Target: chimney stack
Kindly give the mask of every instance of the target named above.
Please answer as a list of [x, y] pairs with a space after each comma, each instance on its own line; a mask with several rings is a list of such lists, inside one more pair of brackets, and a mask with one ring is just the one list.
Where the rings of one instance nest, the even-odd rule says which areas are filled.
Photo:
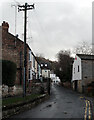
[[6, 32], [8, 32], [9, 26], [8, 22], [3, 21], [2, 26], [2, 30]]

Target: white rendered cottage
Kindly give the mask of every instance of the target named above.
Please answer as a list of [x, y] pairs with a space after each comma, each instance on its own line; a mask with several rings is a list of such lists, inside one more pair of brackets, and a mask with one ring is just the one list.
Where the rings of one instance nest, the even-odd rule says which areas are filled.
[[72, 79], [72, 85], [73, 89], [78, 91], [79, 92], [84, 92], [87, 85], [93, 81], [94, 81], [94, 55], [89, 55], [81, 54], [77, 54], [75, 57], [74, 63], [73, 64]]

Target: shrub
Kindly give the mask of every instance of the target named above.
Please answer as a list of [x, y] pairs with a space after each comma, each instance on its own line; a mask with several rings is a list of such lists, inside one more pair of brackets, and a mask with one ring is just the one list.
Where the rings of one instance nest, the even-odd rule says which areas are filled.
[[10, 87], [14, 86], [16, 77], [16, 64], [13, 62], [6, 60], [2, 60], [2, 84], [4, 84]]

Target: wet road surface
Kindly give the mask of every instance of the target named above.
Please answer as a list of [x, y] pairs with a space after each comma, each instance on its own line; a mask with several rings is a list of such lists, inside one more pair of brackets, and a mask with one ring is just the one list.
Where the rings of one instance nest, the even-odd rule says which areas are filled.
[[30, 110], [24, 112], [17, 115], [15, 115], [11, 118], [71, 118], [69, 119], [73, 118], [75, 119], [79, 118], [83, 118], [85, 120], [86, 118], [84, 117], [88, 117], [88, 115], [89, 111], [85, 111], [89, 109], [85, 108], [90, 105], [86, 105], [88, 102], [81, 97], [81, 94], [78, 93], [71, 90], [66, 89], [61, 86], [56, 85], [52, 85], [51, 92], [51, 94], [50, 99], [40, 104], [34, 108], [33, 108]]

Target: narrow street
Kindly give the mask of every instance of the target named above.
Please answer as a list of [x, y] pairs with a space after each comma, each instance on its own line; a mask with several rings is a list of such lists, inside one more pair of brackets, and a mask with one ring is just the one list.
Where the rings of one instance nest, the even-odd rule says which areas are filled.
[[71, 118], [69, 119], [74, 118], [82, 118], [86, 119], [84, 118], [89, 117], [91, 118], [91, 114], [89, 110], [90, 110], [88, 102], [84, 99], [83, 98], [81, 95], [81, 94], [74, 92], [76, 91], [69, 90], [60, 86], [56, 85], [52, 85], [51, 91], [51, 95], [50, 99], [30, 110], [24, 112], [18, 115], [13, 116], [12, 118]]

